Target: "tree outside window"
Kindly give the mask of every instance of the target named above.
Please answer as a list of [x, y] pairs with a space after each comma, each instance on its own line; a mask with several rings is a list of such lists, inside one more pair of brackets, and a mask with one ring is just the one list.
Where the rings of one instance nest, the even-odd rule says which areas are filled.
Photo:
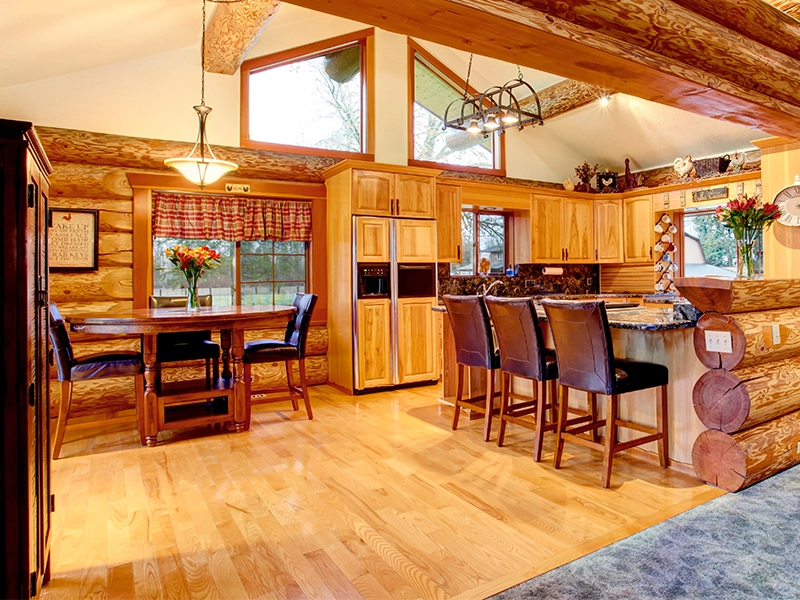
[[507, 262], [508, 219], [507, 215], [500, 213], [465, 210], [462, 214], [461, 222], [462, 240], [462, 261], [458, 263], [451, 263], [451, 275], [477, 275], [481, 259], [485, 258], [490, 261], [490, 274], [504, 274]]

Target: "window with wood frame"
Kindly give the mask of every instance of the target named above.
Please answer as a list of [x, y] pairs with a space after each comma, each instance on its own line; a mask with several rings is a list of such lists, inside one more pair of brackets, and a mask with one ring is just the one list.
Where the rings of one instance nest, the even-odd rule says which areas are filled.
[[[722, 276], [731, 277], [736, 275], [737, 265], [737, 252], [736, 243], [731, 229], [725, 228], [715, 215], [716, 206], [706, 208], [686, 211], [682, 216], [683, 241], [682, 254], [682, 276], [690, 277], [711, 276]], [[757, 274], [763, 274], [763, 232], [756, 241], [754, 255], [754, 266]]]
[[504, 273], [509, 260], [509, 217], [507, 213], [470, 209], [462, 211], [461, 227], [462, 237], [462, 259], [460, 263], [451, 263], [451, 275], [473, 276], [479, 273], [482, 260], [488, 261], [490, 274], [499, 275]]
[[240, 142], [243, 147], [334, 157], [372, 159], [370, 139], [370, 97], [372, 93], [367, 73], [373, 29], [369, 29], [286, 51], [245, 61], [241, 69], [241, 123]]
[[[454, 129], [443, 129], [443, 121], [447, 107], [453, 102], [464, 97], [466, 82], [418, 44], [409, 39], [409, 97], [410, 108], [409, 113], [409, 164], [420, 166], [430, 166], [446, 169], [505, 175], [503, 142], [498, 132], [487, 136]], [[476, 93], [470, 86], [469, 93]]]

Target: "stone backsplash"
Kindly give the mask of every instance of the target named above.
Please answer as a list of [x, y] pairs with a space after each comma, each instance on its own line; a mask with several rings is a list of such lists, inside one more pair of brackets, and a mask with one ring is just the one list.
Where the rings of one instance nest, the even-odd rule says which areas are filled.
[[[599, 266], [594, 264], [565, 264], [561, 265], [519, 264], [518, 275], [512, 276], [499, 275], [481, 276], [450, 276], [450, 263], [438, 263], [439, 298], [446, 294], [476, 294], [484, 283], [488, 285], [498, 280], [503, 284], [495, 288], [497, 295], [509, 297], [519, 297], [546, 294], [564, 294], [575, 295], [599, 293]], [[559, 276], [543, 275], [544, 266], [563, 268], [563, 274]]]

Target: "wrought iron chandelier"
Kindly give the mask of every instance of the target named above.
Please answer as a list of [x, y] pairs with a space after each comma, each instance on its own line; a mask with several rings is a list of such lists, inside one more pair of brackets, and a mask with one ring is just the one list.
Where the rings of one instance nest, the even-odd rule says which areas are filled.
[[[206, 185], [216, 181], [226, 174], [238, 170], [238, 164], [231, 162], [217, 159], [207, 141], [206, 126], [207, 119], [212, 109], [205, 104], [204, 97], [205, 71], [206, 0], [203, 0], [202, 11], [201, 64], [201, 103], [193, 107], [197, 113], [199, 122], [198, 136], [194, 146], [188, 156], [181, 158], [171, 158], [164, 161], [167, 167], [175, 168], [188, 180], [198, 185], [201, 189]], [[232, 3], [238, 2], [242, 0], [207, 0], [216, 3]]]
[[[543, 125], [540, 101], [534, 89], [524, 80], [520, 67], [518, 66], [518, 78], [508, 81], [505, 85], [491, 87], [481, 94], [469, 94], [469, 84], [473, 55], [470, 55], [468, 70], [463, 97], [450, 103], [445, 111], [443, 122], [443, 129], [452, 128], [486, 136], [495, 132], [504, 133], [505, 129], [514, 127], [520, 130], [529, 125]], [[528, 92], [521, 101], [517, 97]], [[535, 112], [531, 111], [535, 103]]]

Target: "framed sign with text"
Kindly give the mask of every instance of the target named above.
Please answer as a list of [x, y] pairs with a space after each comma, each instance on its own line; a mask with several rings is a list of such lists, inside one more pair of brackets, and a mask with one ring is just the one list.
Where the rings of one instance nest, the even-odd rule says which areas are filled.
[[70, 210], [60, 209], [50, 209], [49, 245], [49, 267], [51, 271], [93, 271], [98, 269], [98, 211], [81, 209]]

